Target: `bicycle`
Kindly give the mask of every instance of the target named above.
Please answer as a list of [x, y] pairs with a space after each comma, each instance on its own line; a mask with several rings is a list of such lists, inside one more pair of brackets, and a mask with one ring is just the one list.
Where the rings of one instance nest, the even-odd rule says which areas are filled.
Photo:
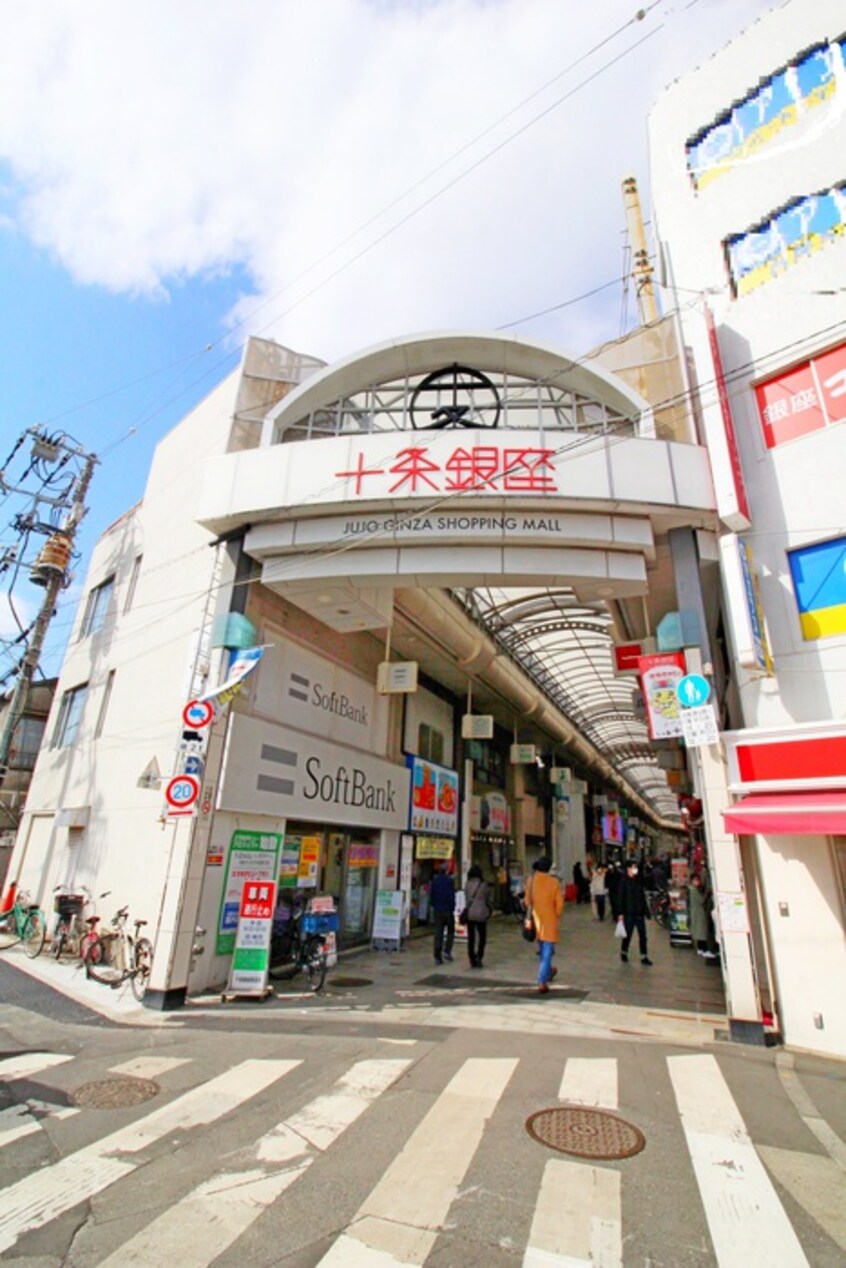
[[123, 906], [114, 916], [109, 929], [101, 932], [86, 948], [84, 959], [86, 975], [95, 981], [115, 989], [129, 978], [136, 999], [143, 1000], [152, 967], [153, 953], [152, 943], [145, 937], [139, 937], [139, 930], [147, 924], [146, 920], [134, 920], [134, 935], [127, 930], [128, 908]]
[[650, 914], [655, 920], [657, 925], [663, 928], [667, 928], [669, 924], [670, 906], [669, 894], [667, 890], [647, 891], [647, 901]]
[[[90, 891], [84, 886], [79, 886], [79, 893], [69, 893], [64, 886], [57, 886], [55, 892], [54, 907], [58, 917], [51, 944], [51, 951], [58, 962], [64, 957], [74, 958], [84, 962], [86, 953], [89, 947], [99, 936], [97, 928], [101, 917], [94, 915], [81, 919], [83, 910], [91, 901]], [[108, 895], [110, 891], [99, 894], [100, 901]]]
[[328, 964], [325, 943], [326, 933], [337, 930], [337, 913], [313, 913], [301, 910], [292, 913], [283, 931], [273, 934], [271, 942], [269, 977], [275, 980], [291, 980], [300, 970], [306, 973], [310, 990], [316, 993], [321, 990], [325, 982]]
[[0, 913], [0, 950], [4, 950], [18, 943], [22, 943], [25, 954], [32, 960], [39, 955], [44, 945], [47, 931], [47, 923], [43, 913], [37, 904], [31, 903], [26, 895], [18, 892], [16, 883], [10, 886], [12, 903], [6, 910]]

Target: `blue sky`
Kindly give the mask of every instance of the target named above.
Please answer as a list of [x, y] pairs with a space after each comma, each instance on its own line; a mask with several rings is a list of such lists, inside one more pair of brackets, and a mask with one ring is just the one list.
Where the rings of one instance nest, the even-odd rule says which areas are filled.
[[[109, 523], [141, 497], [154, 444], [237, 363], [243, 337], [256, 332], [327, 360], [393, 336], [439, 327], [511, 328], [579, 354], [635, 323], [634, 302], [626, 289], [621, 179], [634, 171], [648, 216], [647, 112], [662, 86], [727, 42], [775, 0], [661, 0], [638, 22], [629, 0], [590, 5], [560, 0], [378, 0], [253, 0], [247, 8], [218, 0], [133, 3], [0, 0], [0, 325], [1, 461], [22, 429], [39, 422], [104, 456], [91, 488], [76, 584], [53, 623], [44, 671], [56, 672], [92, 543]], [[13, 600], [26, 613], [41, 599], [22, 571]], [[0, 543], [9, 544], [14, 499], [0, 505]], [[0, 639], [13, 632], [2, 581], [0, 585]]]

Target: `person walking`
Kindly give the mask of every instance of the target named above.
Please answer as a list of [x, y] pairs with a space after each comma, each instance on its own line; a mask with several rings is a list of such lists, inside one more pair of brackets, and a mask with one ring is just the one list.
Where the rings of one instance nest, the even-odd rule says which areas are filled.
[[467, 945], [470, 968], [482, 969], [487, 937], [487, 923], [491, 913], [488, 884], [484, 879], [479, 865], [475, 864], [469, 868], [465, 890], [465, 908], [467, 915]]
[[606, 869], [598, 864], [592, 875], [590, 885], [591, 896], [595, 907], [597, 920], [603, 921], [605, 917], [605, 909], [607, 893], [606, 882]]
[[539, 947], [538, 982], [538, 992], [544, 994], [549, 992], [549, 981], [557, 975], [557, 969], [552, 963], [558, 938], [558, 923], [565, 904], [560, 881], [550, 874], [550, 859], [542, 856], [533, 865], [533, 874], [527, 887], [527, 905], [530, 906], [537, 933]]
[[434, 961], [439, 964], [453, 960], [452, 952], [455, 932], [455, 886], [452, 878], [447, 871], [447, 864], [443, 862], [438, 865], [438, 869], [431, 883], [430, 892], [430, 902], [433, 916], [434, 930]]
[[625, 929], [625, 937], [622, 941], [620, 955], [621, 961], [628, 962], [628, 950], [635, 928], [638, 934], [641, 963], [646, 966], [651, 966], [652, 962], [648, 957], [646, 928], [645, 923], [648, 911], [645, 893], [639, 866], [637, 859], [628, 859], [626, 866], [626, 871], [620, 883], [618, 894], [619, 918], [623, 920]]

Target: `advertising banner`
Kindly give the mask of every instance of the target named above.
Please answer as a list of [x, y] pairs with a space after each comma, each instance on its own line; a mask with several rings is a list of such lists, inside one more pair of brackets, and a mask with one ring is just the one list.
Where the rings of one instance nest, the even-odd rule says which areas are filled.
[[657, 654], [639, 658], [638, 665], [643, 696], [646, 708], [649, 734], [651, 740], [682, 736], [683, 730], [680, 715], [680, 706], [676, 691], [677, 684], [686, 674], [684, 655], [680, 652]]
[[456, 836], [458, 829], [458, 776], [457, 772], [417, 757], [409, 757], [407, 761], [411, 772], [411, 806], [409, 828], [414, 831], [427, 832]]
[[479, 796], [474, 795], [471, 801], [471, 830], [505, 836], [511, 835], [511, 813], [510, 806], [504, 795], [495, 791], [491, 791]]
[[245, 882], [271, 880], [276, 879], [281, 838], [278, 834], [239, 830], [233, 833], [229, 849], [219, 912], [215, 955], [230, 955], [234, 948], [239, 909]]

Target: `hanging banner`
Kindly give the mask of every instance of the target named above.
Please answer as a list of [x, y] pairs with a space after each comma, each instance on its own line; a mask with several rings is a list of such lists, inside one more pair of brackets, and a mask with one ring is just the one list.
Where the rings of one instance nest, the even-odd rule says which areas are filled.
[[240, 692], [244, 682], [257, 666], [263, 655], [267, 644], [258, 647], [246, 649], [237, 653], [230, 665], [226, 680], [217, 687], [201, 696], [193, 704], [198, 705], [213, 701], [217, 706], [225, 705]]
[[676, 686], [686, 674], [684, 655], [679, 651], [640, 657], [637, 662], [646, 709], [650, 740], [681, 736], [683, 732]]

